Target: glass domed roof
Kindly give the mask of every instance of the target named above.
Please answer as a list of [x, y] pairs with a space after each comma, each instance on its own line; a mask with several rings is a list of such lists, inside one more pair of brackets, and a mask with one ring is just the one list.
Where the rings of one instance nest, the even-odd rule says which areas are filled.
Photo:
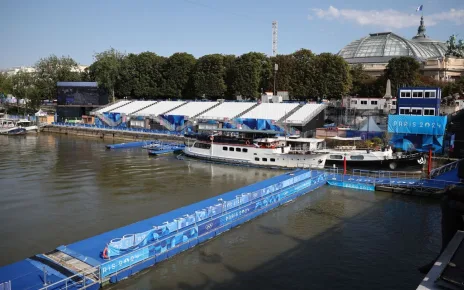
[[412, 41], [421, 45], [427, 48], [433, 52], [434, 52], [436, 56], [441, 57], [445, 56], [446, 52], [447, 52], [447, 48], [445, 43], [440, 41], [430, 39], [425, 33], [426, 29], [423, 16], [422, 16], [420, 21], [420, 25], [418, 28], [417, 34], [412, 39]]
[[410, 56], [422, 60], [430, 58], [437, 57], [436, 53], [435, 53], [428, 48], [418, 43], [408, 40], [390, 32], [384, 33], [375, 33], [361, 39], [354, 41], [343, 48], [338, 54], [349, 62], [356, 62], [357, 59], [373, 58], [377, 62], [386, 62], [393, 57], [406, 56]]

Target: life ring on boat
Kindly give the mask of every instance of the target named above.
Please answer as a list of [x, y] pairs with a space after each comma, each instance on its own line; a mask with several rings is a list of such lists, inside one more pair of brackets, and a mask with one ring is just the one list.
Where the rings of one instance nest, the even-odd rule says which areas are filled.
[[210, 136], [210, 141], [213, 141], [214, 140], [214, 136]]
[[246, 145], [250, 145], [250, 143], [248, 139], [246, 142]]
[[108, 249], [109, 248], [105, 247], [102, 254], [103, 259], [109, 259], [108, 253]]

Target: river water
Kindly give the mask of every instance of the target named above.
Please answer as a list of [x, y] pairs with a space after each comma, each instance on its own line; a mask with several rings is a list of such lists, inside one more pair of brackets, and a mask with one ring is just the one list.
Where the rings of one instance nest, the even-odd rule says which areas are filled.
[[[117, 289], [415, 289], [423, 277], [416, 269], [435, 257], [440, 248], [440, 210], [437, 201], [425, 198], [404, 196], [387, 193], [358, 191], [325, 186], [186, 252], [180, 254], [110, 288]], [[0, 137], [0, 266], [119, 227], [277, 175], [283, 171], [248, 168], [181, 160], [171, 156], [151, 158], [141, 149], [105, 150], [105, 141], [71, 136], [42, 133], [38, 136]]]

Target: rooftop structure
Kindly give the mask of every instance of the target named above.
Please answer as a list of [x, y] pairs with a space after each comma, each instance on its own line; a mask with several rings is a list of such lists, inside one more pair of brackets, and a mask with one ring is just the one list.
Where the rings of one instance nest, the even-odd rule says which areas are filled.
[[367, 36], [349, 43], [339, 51], [338, 55], [344, 58], [350, 65], [362, 64], [365, 71], [372, 76], [377, 77], [382, 75], [389, 60], [395, 57], [409, 56], [414, 58], [421, 63], [423, 74], [434, 78], [438, 80], [451, 81], [460, 77], [464, 72], [464, 59], [452, 57], [446, 57], [447, 46], [444, 42], [431, 39], [426, 33], [426, 29], [423, 16], [420, 22], [416, 35], [409, 40], [394, 33], [390, 32], [386, 32], [372, 33]]

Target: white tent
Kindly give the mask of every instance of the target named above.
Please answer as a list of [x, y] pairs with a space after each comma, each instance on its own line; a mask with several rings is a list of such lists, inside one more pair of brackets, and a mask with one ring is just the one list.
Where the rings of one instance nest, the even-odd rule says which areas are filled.
[[382, 132], [382, 131], [376, 123], [372, 116], [370, 116], [369, 115], [368, 120], [359, 131], [380, 132]]
[[40, 109], [39, 110], [39, 111], [35, 113], [36, 118], [38, 116], [47, 116], [47, 113], [43, 111]]

